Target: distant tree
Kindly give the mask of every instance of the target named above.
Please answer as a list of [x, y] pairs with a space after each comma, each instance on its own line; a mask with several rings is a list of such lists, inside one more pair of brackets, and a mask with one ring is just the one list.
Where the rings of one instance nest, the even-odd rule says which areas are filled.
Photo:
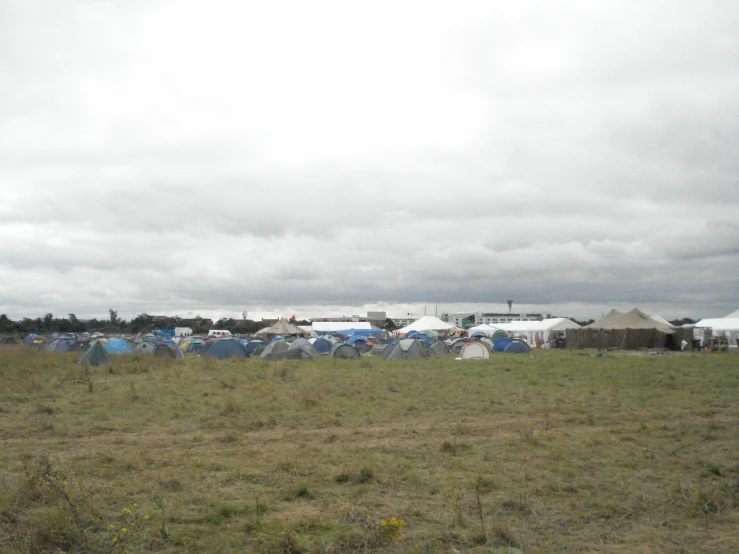
[[46, 330], [52, 330], [53, 325], [54, 317], [52, 313], [47, 313], [43, 318], [43, 325]]
[[0, 332], [8, 333], [14, 331], [16, 327], [14, 322], [8, 318], [6, 314], [0, 314]]
[[683, 318], [681, 319], [671, 320], [668, 322], [672, 325], [677, 327], [690, 324], [694, 324], [697, 323], [697, 320], [690, 318]]
[[595, 322], [596, 321], [592, 319], [586, 320], [581, 321], [573, 318], [570, 318], [572, 321], [583, 327], [584, 327], [591, 324]]
[[114, 327], [119, 327], [120, 325], [120, 321], [118, 317], [118, 312], [112, 309], [109, 309], [109, 321], [111, 326]]
[[71, 327], [71, 331], [78, 333], [86, 330], [85, 325], [79, 321], [77, 317], [74, 313], [70, 313], [68, 316], [69, 323]]
[[130, 325], [132, 333], [137, 333], [151, 331], [154, 325], [154, 317], [148, 314], [144, 313], [140, 314], [131, 320]]
[[104, 330], [107, 326], [107, 320], [99, 320], [95, 318], [91, 318], [93, 319], [88, 320], [86, 324], [85, 323], [86, 330], [91, 332], [100, 331]]
[[393, 331], [397, 329], [397, 326], [393, 320], [389, 318], [387, 318], [385, 323], [383, 326], [384, 329], [388, 331]]
[[32, 320], [26, 317], [19, 322], [18, 322], [17, 326], [20, 331], [25, 334], [30, 333], [36, 330], [40, 330], [40, 328], [36, 321]]

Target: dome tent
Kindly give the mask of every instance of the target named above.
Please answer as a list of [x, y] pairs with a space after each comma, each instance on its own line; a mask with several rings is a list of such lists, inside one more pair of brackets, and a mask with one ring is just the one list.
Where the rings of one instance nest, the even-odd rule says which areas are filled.
[[481, 343], [486, 346], [489, 352], [493, 352], [494, 344], [492, 340], [486, 337], [485, 337], [478, 339], [480, 343]]
[[409, 339], [413, 338], [420, 341], [424, 342], [426, 345], [431, 346], [434, 342], [429, 336], [424, 333], [422, 333], [415, 331], [411, 331], [406, 334], [404, 338]]
[[268, 344], [262, 351], [260, 355], [262, 358], [266, 358], [271, 354], [276, 353], [286, 352], [289, 348], [288, 342], [280, 341], [276, 341]]
[[450, 349], [446, 343], [442, 341], [437, 341], [429, 348], [438, 356], [446, 355], [450, 353]]
[[299, 350], [301, 353], [301, 359], [313, 359], [317, 357], [318, 353], [315, 349], [313, 345], [307, 340], [300, 337], [291, 343], [288, 350]]
[[350, 345], [342, 343], [338, 343], [333, 347], [332, 352], [332, 356], [337, 358], [346, 359], [360, 359], [361, 355], [357, 349]]
[[369, 341], [368, 338], [361, 335], [353, 335], [347, 339], [346, 344], [352, 345], [359, 349], [365, 347]]
[[104, 347], [109, 353], [119, 355], [132, 353], [134, 349], [132, 345], [126, 341], [118, 338], [114, 338], [109, 340], [104, 346]]
[[449, 346], [452, 353], [456, 354], [460, 354], [462, 349], [466, 343], [471, 342], [471, 339], [467, 338], [460, 338], [453, 341]]
[[52, 352], [63, 353], [68, 351], [71, 346], [76, 342], [74, 339], [68, 338], [61, 338], [57, 337], [43, 344], [38, 349], [43, 352]]
[[248, 340], [244, 346], [246, 350], [249, 354], [256, 354], [257, 350], [261, 349], [260, 354], [266, 346], [266, 342], [256, 339], [258, 340]]
[[245, 358], [249, 356], [245, 349], [236, 339], [230, 338], [222, 338], [206, 344], [201, 350], [199, 354], [202, 357], [221, 360], [231, 358]]
[[94, 366], [105, 365], [112, 363], [112, 359], [109, 353], [108, 353], [100, 342], [95, 342], [84, 354], [78, 362], [77, 365], [90, 365]]
[[384, 358], [388, 360], [423, 359], [428, 358], [431, 356], [430, 355], [420, 341], [413, 339], [400, 339], [394, 344], [392, 343], [387, 346], [383, 354]]
[[67, 352], [73, 353], [80, 352], [85, 352], [90, 347], [90, 343], [88, 341], [78, 340], [69, 345]]
[[316, 351], [320, 354], [330, 354], [333, 347], [333, 343], [325, 338], [321, 337], [313, 341], [313, 346]]
[[135, 346], [133, 352], [136, 354], [145, 354], [152, 355], [157, 346], [158, 345], [148, 340], [144, 340]]
[[153, 352], [153, 356], [158, 357], [163, 357], [172, 359], [179, 358], [184, 358], [185, 356], [184, 352], [179, 348], [179, 346], [172, 342], [164, 342], [164, 343], [157, 345]]
[[510, 343], [513, 342], [511, 339], [505, 338], [506, 339], [501, 339], [494, 343], [494, 352], [505, 352], [505, 350]]
[[[270, 352], [263, 356], [266, 359], [274, 360], [285, 359], [312, 359], [317, 358], [318, 354], [310, 343], [310, 342], [305, 339], [296, 339], [285, 349], [280, 348], [279, 350], [272, 349]], [[273, 343], [276, 345], [279, 343]], [[286, 345], [288, 343], [282, 343]]]
[[463, 359], [489, 359], [490, 353], [487, 346], [477, 341], [473, 341], [465, 344], [460, 353], [460, 357]]
[[530, 353], [531, 349], [529, 345], [524, 341], [520, 340], [511, 340], [509, 344], [505, 347], [504, 352], [507, 353]]

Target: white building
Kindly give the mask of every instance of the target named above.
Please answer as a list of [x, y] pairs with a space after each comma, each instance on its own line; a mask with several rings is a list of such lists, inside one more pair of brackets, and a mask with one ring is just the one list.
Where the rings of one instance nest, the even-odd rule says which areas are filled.
[[396, 328], [400, 328], [405, 327], [409, 325], [418, 320], [420, 316], [407, 315], [409, 316], [395, 317], [390, 318], [394, 323]]
[[314, 334], [345, 331], [351, 329], [371, 330], [373, 327], [369, 322], [347, 321], [342, 322], [340, 321], [313, 321], [311, 327], [312, 327], [311, 332]]
[[472, 312], [460, 312], [445, 314], [441, 315], [444, 321], [461, 329], [469, 325], [468, 320], [473, 320], [471, 324], [476, 325], [485, 324], [495, 326], [501, 323], [507, 323], [515, 321], [541, 321], [546, 318], [544, 314], [529, 314], [497, 313], [492, 313], [480, 311]]

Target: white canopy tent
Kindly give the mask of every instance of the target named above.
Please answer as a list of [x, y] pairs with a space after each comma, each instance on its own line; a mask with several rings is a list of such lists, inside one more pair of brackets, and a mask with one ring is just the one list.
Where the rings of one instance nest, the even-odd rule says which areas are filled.
[[737, 310], [726, 316], [725, 317], [724, 319], [739, 319], [739, 310]]
[[703, 343], [704, 334], [706, 329], [711, 329], [711, 335], [715, 337], [722, 336], [727, 336], [730, 347], [737, 347], [737, 340], [739, 337], [739, 318], [726, 318], [703, 319], [697, 322], [694, 326], [694, 338], [702, 341], [701, 345], [704, 346]]
[[428, 330], [441, 331], [445, 330], [456, 329], [455, 326], [444, 322], [440, 318], [432, 316], [425, 316], [407, 326], [397, 330], [397, 334], [404, 334], [413, 331], [421, 332]]
[[514, 336], [524, 338], [529, 345], [534, 345], [538, 337], [540, 340], [541, 344], [547, 344], [550, 336], [550, 333], [560, 331], [564, 332], [568, 329], [580, 329], [580, 325], [567, 318], [548, 318], [541, 321], [516, 321], [496, 324], [498, 327], [506, 332], [509, 336], [514, 337]]

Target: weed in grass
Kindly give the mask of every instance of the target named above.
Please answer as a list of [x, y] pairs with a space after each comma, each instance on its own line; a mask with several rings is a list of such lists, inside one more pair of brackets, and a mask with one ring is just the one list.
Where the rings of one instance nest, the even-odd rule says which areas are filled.
[[511, 527], [507, 525], [499, 525], [494, 527], [492, 535], [501, 543], [505, 546], [516, 548], [521, 548], [521, 541]]
[[391, 540], [399, 539], [402, 534], [403, 529], [405, 528], [407, 524], [405, 520], [397, 518], [394, 516], [387, 520], [381, 520], [382, 533]]
[[24, 481], [10, 493], [6, 490], [3, 504], [0, 508], [0, 529], [14, 547], [22, 551], [48, 550], [53, 551], [83, 548], [88, 544], [87, 532], [81, 516], [77, 499], [73, 499], [68, 487], [66, 474], [55, 462], [51, 456], [34, 457], [27, 455], [23, 457]]
[[235, 516], [238, 512], [237, 508], [233, 504], [227, 503], [217, 508], [214, 512], [206, 515], [203, 519], [206, 522], [212, 524], [219, 524]]
[[280, 554], [303, 554], [308, 551], [294, 533], [288, 530], [284, 532], [280, 541], [276, 544], [277, 548], [276, 552]]
[[54, 411], [52, 407], [42, 405], [38, 405], [35, 410], [37, 414], [51, 415], [55, 412]]
[[294, 498], [309, 499], [313, 499], [314, 497], [313, 493], [310, 491], [309, 487], [305, 484], [300, 484], [297, 488], [294, 493]]
[[481, 493], [487, 493], [492, 491], [498, 488], [497, 483], [493, 479], [478, 475], [477, 479], [475, 483], [475, 489]]
[[242, 412], [242, 408], [238, 401], [232, 396], [228, 395], [222, 404], [220, 415], [224, 417], [234, 417]]
[[368, 467], [364, 467], [360, 469], [360, 471], [357, 480], [360, 483], [368, 483], [372, 481], [374, 477], [372, 469]]

